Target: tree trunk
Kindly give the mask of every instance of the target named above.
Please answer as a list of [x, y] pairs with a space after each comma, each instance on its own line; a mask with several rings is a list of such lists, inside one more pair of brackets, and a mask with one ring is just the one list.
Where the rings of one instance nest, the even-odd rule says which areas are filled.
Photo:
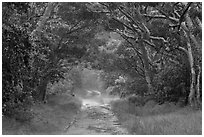
[[41, 33], [43, 28], [45, 24], [49, 18], [52, 10], [53, 10], [55, 4], [51, 2], [49, 2], [47, 6], [43, 15], [44, 16], [41, 16], [39, 21], [38, 21], [36, 29], [32, 31], [31, 35], [32, 37], [36, 35], [36, 33]]
[[191, 80], [190, 88], [190, 92], [188, 97], [188, 101], [191, 106], [194, 106], [195, 104], [195, 88], [196, 76], [194, 66], [194, 60], [192, 52], [192, 48], [190, 42], [189, 33], [187, 32], [189, 32], [185, 25], [183, 25], [184, 30], [186, 39], [187, 39], [187, 51], [188, 59], [190, 67], [191, 73], [191, 78], [190, 82]]
[[29, 89], [28, 90], [28, 86], [29, 84], [28, 79], [24, 78], [23, 79], [22, 81], [23, 85], [22, 92], [25, 93], [27, 93]]
[[191, 73], [191, 83], [190, 88], [189, 101], [190, 105], [195, 105], [195, 91], [194, 84], [195, 86], [196, 76], [194, 66], [193, 67], [194, 61], [192, 53], [191, 45], [188, 41], [187, 43], [188, 53], [188, 57], [190, 65]]
[[201, 20], [197, 17], [195, 19], [198, 25], [200, 30], [202, 31], [202, 24]]
[[145, 78], [147, 83], [148, 89], [148, 93], [152, 93], [153, 91], [152, 83], [151, 78], [151, 74], [149, 66], [149, 62], [147, 52], [145, 48], [145, 46], [142, 40], [140, 40], [139, 43], [142, 54], [142, 57], [144, 65]]
[[197, 78], [196, 91], [196, 96], [198, 105], [200, 105], [201, 104], [200, 99], [200, 80], [201, 72], [201, 68], [198, 64], [198, 74]]
[[48, 78], [41, 78], [40, 81], [39, 86], [37, 88], [37, 93], [38, 91], [37, 98], [36, 99], [40, 101], [45, 101], [46, 97], [46, 92], [47, 86], [49, 81]]
[[[42, 32], [43, 29], [47, 21], [50, 17], [52, 10], [54, 9], [55, 3], [50, 2], [47, 4], [47, 8], [46, 6], [43, 16], [41, 16], [37, 24], [37, 25], [36, 29], [33, 30], [31, 34], [31, 38], [30, 36], [32, 42], [34, 43], [31, 43], [35, 46], [37, 44], [36, 40], [39, 40], [41, 36]], [[47, 85], [49, 81], [47, 78], [41, 78], [40, 81], [39, 86], [37, 86], [37, 91], [36, 91], [37, 93], [33, 95], [36, 100], [43, 101], [45, 100], [46, 92]]]
[[191, 41], [194, 43], [198, 50], [199, 48], [200, 50], [200, 45], [197, 41], [192, 33], [193, 29], [193, 24], [191, 19], [188, 14], [188, 12], [185, 17], [185, 18], [187, 25], [187, 27], [185, 23], [182, 23], [181, 26], [183, 29], [185, 33], [185, 36], [187, 41], [188, 57], [189, 62], [191, 71], [191, 79], [190, 92], [188, 97], [190, 105], [193, 106], [197, 105], [196, 102], [197, 104], [197, 99], [195, 93], [196, 93], [195, 86], [196, 80], [196, 76], [194, 66], [194, 60], [192, 52], [192, 48]]
[[[198, 42], [198, 41], [193, 34], [193, 29], [194, 29], [192, 20], [191, 19], [188, 13], [187, 13], [185, 17], [188, 28], [188, 33], [190, 34], [188, 34], [190, 38], [195, 45], [198, 49], [202, 49], [202, 44]], [[201, 26], [199, 25], [203, 26], [202, 25], [201, 21], [198, 25]], [[202, 32], [202, 27], [201, 30]], [[199, 28], [200, 30], [200, 27]]]

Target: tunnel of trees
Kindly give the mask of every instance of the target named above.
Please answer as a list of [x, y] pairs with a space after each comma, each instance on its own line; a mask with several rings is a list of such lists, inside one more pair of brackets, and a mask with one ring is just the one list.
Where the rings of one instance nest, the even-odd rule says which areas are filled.
[[71, 88], [72, 92], [82, 84], [81, 77], [82, 69], [96, 70], [100, 72], [100, 79], [104, 81], [102, 89], [110, 94], [116, 94], [123, 98], [127, 96], [135, 94], [141, 97], [153, 99], [159, 103], [167, 101], [174, 102], [182, 102], [186, 105], [190, 105], [194, 107], [200, 107], [202, 99], [202, 11], [202, 3], [196, 2], [161, 2], [157, 3], [131, 2], [97, 2], [63, 3], [59, 2], [55, 3], [21, 2], [2, 2], [2, 109], [3, 115], [11, 115], [20, 109], [26, 111], [34, 102], [43, 102], [46, 98], [47, 90], [49, 85], [67, 78], [69, 76]]

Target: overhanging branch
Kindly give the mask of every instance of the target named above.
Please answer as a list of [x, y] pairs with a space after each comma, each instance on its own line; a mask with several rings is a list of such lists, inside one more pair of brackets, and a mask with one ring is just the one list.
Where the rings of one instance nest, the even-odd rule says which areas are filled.
[[139, 24], [139, 22], [137, 22], [127, 13], [125, 13], [119, 6], [118, 10], [119, 9], [121, 13], [122, 13], [130, 20], [136, 25], [137, 25], [137, 26], [140, 30], [145, 31]]
[[[164, 11], [161, 10], [162, 9], [156, 8], [162, 15], [158, 15], [159, 17], [161, 17], [160, 19], [162, 19], [163, 18], [163, 19], [167, 19], [174, 22], [179, 23], [179, 19], [173, 17], [168, 16]], [[156, 15], [152, 16], [153, 17]], [[163, 15], [164, 17], [161, 16]], [[157, 18], [157, 17], [156, 18]], [[165, 17], [165, 18], [164, 18]]]
[[124, 39], [128, 42], [131, 47], [132, 49], [133, 47], [133, 49], [137, 54], [137, 55], [141, 61], [141, 62], [144, 68], [144, 64], [141, 56], [143, 55], [139, 52], [139, 50], [132, 44], [133, 43], [129, 41], [128, 38], [125, 37], [125, 36], [118, 32], [115, 33], [118, 33], [122, 38], [123, 36], [123, 40]]
[[155, 19], [168, 19], [175, 22], [179, 22], [179, 19], [172, 17], [167, 17], [164, 15], [151, 15], [143, 14], [143, 16], [148, 17], [152, 19], [154, 18]]
[[126, 24], [116, 18], [111, 18], [114, 20], [118, 22], [127, 28], [131, 30], [133, 30], [133, 28], [132, 28]]
[[160, 40], [164, 42], [165, 43], [169, 42], [162, 37], [160, 37], [150, 36], [150, 39], [155, 40]]

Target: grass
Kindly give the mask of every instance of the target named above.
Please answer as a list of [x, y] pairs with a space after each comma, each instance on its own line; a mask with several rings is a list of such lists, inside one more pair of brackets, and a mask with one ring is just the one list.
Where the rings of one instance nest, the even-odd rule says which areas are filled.
[[186, 107], [182, 108], [176, 105], [171, 103], [167, 103], [160, 105], [159, 105], [152, 101], [145, 104], [145, 106], [141, 107], [137, 107], [132, 104], [130, 104], [125, 100], [119, 100], [112, 102], [112, 108], [114, 112], [118, 117], [122, 125], [128, 130], [130, 134], [147, 135], [201, 135], [202, 133], [202, 114], [201, 110], [194, 110], [189, 107]]
[[31, 108], [34, 113], [34, 118], [27, 122], [21, 122], [5, 117], [2, 118], [2, 133], [11, 135], [20, 134], [45, 135], [47, 135], [64, 134], [64, 130], [67, 125], [72, 122], [77, 113], [81, 106], [81, 102], [78, 100], [70, 96], [66, 95], [53, 95], [48, 97], [48, 101], [47, 104], [37, 104]]

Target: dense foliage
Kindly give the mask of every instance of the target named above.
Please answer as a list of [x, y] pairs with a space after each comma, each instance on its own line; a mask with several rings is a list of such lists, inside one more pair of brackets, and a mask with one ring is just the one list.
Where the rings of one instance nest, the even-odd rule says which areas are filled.
[[3, 3], [3, 9], [2, 40], [2, 77], [3, 81], [2, 82], [2, 112], [7, 115], [13, 114], [13, 112], [22, 110], [29, 105], [32, 101], [31, 91], [26, 90], [26, 86], [22, 84], [29, 79], [30, 75], [30, 67], [31, 67], [29, 62], [30, 58], [29, 58], [32, 51], [32, 47], [29, 41], [29, 37], [27, 28], [24, 24], [27, 17], [26, 13], [28, 8], [28, 3]]

